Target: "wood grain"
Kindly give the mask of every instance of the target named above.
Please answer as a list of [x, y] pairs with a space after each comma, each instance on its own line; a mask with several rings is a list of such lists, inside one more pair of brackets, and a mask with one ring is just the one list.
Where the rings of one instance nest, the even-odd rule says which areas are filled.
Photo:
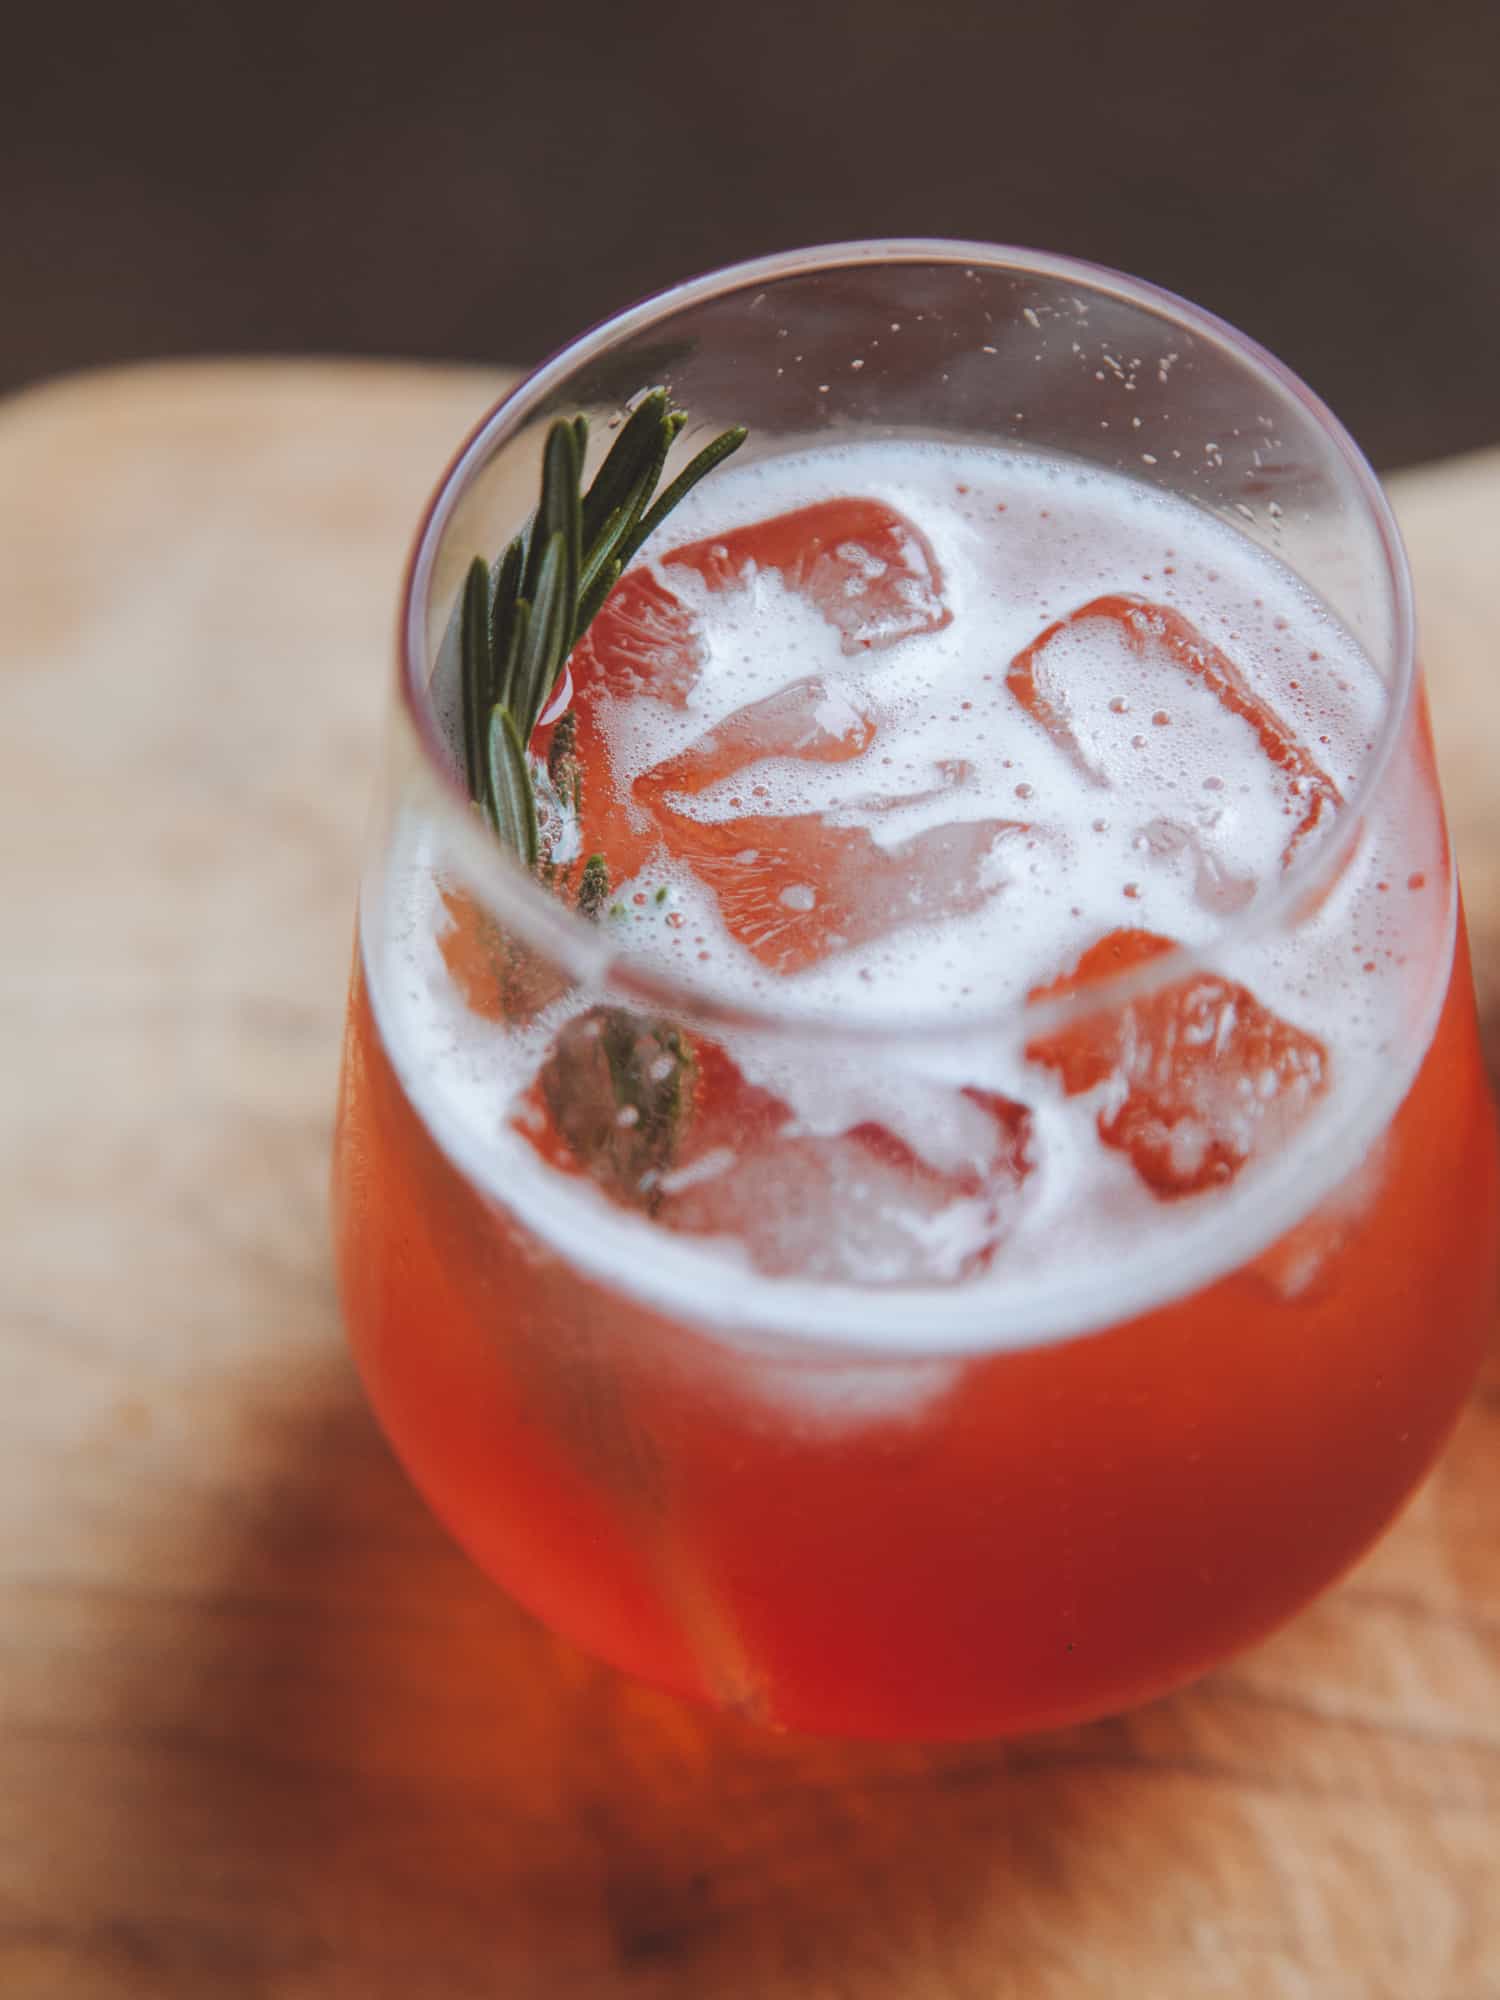
[[[1199, 2000], [1483, 2000], [1500, 1992], [1500, 1369], [1492, 1365], [1447, 1457], [1394, 1533], [1348, 1582], [1271, 1643], [1188, 1693], [1125, 1719], [1009, 1747], [867, 1749], [766, 1738], [629, 1685], [545, 1635], [454, 1554], [391, 1464], [346, 1361], [327, 1269], [323, 1190], [355, 864], [385, 682], [395, 582], [417, 508], [456, 440], [497, 389], [493, 376], [366, 366], [238, 365], [156, 368], [63, 382], [0, 408], [4, 725], [0, 746], [0, 864], [4, 893], [0, 1332], [0, 1991], [19, 2000], [543, 2000], [543, 1996], [797, 1996], [797, 2000]], [[1500, 711], [1491, 551], [1500, 544], [1500, 453], [1398, 481], [1422, 591], [1434, 707], [1467, 882], [1491, 1051], [1500, 1057]]]

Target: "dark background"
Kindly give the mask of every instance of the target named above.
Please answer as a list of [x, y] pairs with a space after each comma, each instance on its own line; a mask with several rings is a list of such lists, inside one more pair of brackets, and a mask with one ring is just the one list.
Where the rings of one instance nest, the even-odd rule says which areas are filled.
[[325, 352], [526, 362], [639, 294], [724, 261], [797, 244], [885, 233], [965, 236], [1057, 248], [1119, 265], [1189, 294], [1254, 333], [1310, 378], [1384, 466], [1500, 440], [1500, 0], [1121, 0], [1030, 0], [1030, 5], [834, 0], [727, 6], [666, 0], [634, 10], [598, 3], [378, 5], [37, 6], [10, 11], [0, 73], [0, 391], [60, 371], [131, 358], [211, 352]]

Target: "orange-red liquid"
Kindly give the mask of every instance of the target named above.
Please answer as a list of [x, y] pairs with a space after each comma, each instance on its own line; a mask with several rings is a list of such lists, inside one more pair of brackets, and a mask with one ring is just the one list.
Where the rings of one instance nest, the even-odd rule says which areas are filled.
[[1380, 1151], [1377, 1191], [1357, 1210], [1334, 1197], [1267, 1252], [1193, 1294], [1085, 1338], [964, 1361], [940, 1393], [841, 1424], [798, 1415], [812, 1373], [835, 1402], [840, 1370], [903, 1364], [779, 1344], [748, 1355], [593, 1281], [472, 1186], [439, 1149], [391, 1067], [359, 969], [352, 990], [335, 1177], [339, 1271], [354, 1346], [378, 1415], [420, 1489], [477, 1561], [550, 1624], [631, 1672], [792, 1728], [877, 1735], [958, 1735], [1021, 1730], [1118, 1709], [1192, 1675], [1278, 1623], [1340, 1573], [1388, 1522], [1434, 1458], [1472, 1381], [1493, 1317], [1500, 1209], [1495, 1138], [1463, 935], [1435, 1039]]

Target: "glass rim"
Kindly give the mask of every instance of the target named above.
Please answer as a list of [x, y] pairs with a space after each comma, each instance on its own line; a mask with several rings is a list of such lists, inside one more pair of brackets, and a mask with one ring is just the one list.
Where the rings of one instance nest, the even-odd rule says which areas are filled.
[[[1019, 247], [940, 238], [888, 238], [812, 246], [728, 265], [648, 295], [564, 344], [502, 396], [459, 446], [423, 511], [404, 574], [398, 610], [397, 698], [447, 823], [445, 829], [474, 887], [523, 939], [578, 979], [700, 1025], [865, 1046], [960, 1042], [1024, 1027], [1028, 1037], [1193, 976], [1221, 954], [1315, 905], [1346, 863], [1406, 722], [1415, 683], [1415, 618], [1410, 571], [1395, 516], [1377, 475], [1345, 426], [1301, 377], [1230, 322], [1162, 287], [1086, 260]], [[860, 1017], [725, 997], [705, 986], [660, 972], [547, 892], [476, 815], [427, 696], [426, 617], [436, 558], [450, 518], [481, 468], [565, 381], [600, 353], [684, 309], [788, 277], [875, 264], [977, 266], [1060, 281], [1156, 314], [1229, 352], [1271, 388], [1300, 407], [1342, 463], [1374, 524], [1384, 560], [1392, 611], [1390, 700], [1333, 835], [1287, 865], [1277, 882], [1192, 945], [1177, 943], [1146, 963], [1046, 998], [1012, 997], [994, 1007], [960, 1013], [932, 1008]]]

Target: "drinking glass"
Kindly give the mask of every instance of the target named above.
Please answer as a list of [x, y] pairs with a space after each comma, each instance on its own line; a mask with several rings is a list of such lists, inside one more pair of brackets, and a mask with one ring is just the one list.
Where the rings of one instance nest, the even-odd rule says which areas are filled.
[[[420, 526], [402, 597], [393, 725], [360, 898], [334, 1170], [338, 1271], [350, 1335], [374, 1410], [417, 1487], [475, 1561], [550, 1626], [634, 1675], [782, 1728], [869, 1736], [962, 1737], [1056, 1725], [1140, 1703], [1257, 1640], [1331, 1583], [1387, 1525], [1434, 1460], [1472, 1383], [1493, 1315], [1497, 1262], [1497, 1158], [1458, 896], [1416, 663], [1409, 577], [1388, 503], [1350, 437], [1302, 382], [1223, 322], [1149, 285], [1063, 257], [930, 240], [842, 245], [750, 263], [680, 286], [585, 334], [504, 399], [458, 454]], [[505, 853], [468, 802], [456, 729], [455, 613], [473, 556], [495, 557], [534, 507], [544, 430], [556, 416], [591, 418], [591, 465], [632, 397], [659, 382], [692, 414], [683, 450], [732, 423], [750, 426], [742, 462], [866, 438], [956, 440], [1118, 474], [1215, 516], [1288, 569], [1358, 646], [1386, 688], [1383, 716], [1331, 829], [1198, 943], [993, 1010], [826, 1014], [664, 975], [633, 954], [619, 927], [587, 923]], [[1331, 1093], [1318, 1115], [1260, 1126], [1251, 1203], [1210, 1190], [1170, 1206], [1171, 1234], [1126, 1245], [1106, 1264], [1062, 1250], [1015, 1301], [989, 1282], [912, 1282], [808, 1266], [767, 1276], [733, 1246], [684, 1235], [558, 1171], [518, 1124], [513, 1081], [543, 1060], [535, 1022], [583, 1015], [704, 1046], [759, 1049], [790, 1079], [853, 1063], [913, 1097], [990, 1073], [996, 1053], [1100, 1045], [1194, 990], [1227, 993], [1249, 948], [1319, 973], [1319, 923], [1377, 819], [1400, 827], [1406, 871], [1387, 885], [1379, 977], [1395, 1011], [1382, 1087]]]

